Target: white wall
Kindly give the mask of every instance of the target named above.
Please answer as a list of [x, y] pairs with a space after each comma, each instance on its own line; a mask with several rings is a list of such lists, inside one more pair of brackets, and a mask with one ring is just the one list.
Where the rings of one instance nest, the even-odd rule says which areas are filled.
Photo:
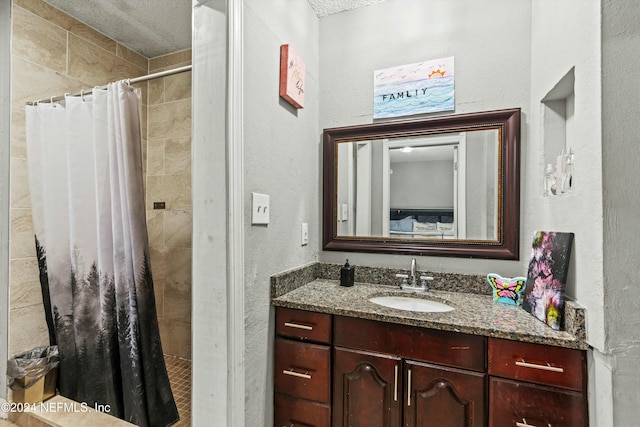
[[[319, 55], [318, 51], [319, 29], [318, 19], [306, 1], [274, 0], [244, 0], [244, 113], [245, 223], [245, 332], [246, 420], [244, 425], [251, 426], [271, 425], [273, 421], [273, 322], [270, 304], [270, 275], [317, 260], [319, 233], [313, 231], [319, 222], [320, 179], [319, 76]], [[297, 110], [278, 97], [280, 45], [288, 43], [305, 62], [306, 70], [304, 109]], [[250, 219], [250, 192], [257, 192], [270, 195], [270, 224], [266, 226], [252, 226]], [[302, 247], [300, 243], [301, 222], [307, 222], [310, 228], [309, 245]]]
[[[532, 15], [532, 86], [531, 109], [531, 144], [526, 150], [528, 175], [536, 178], [524, 182], [527, 188], [522, 203], [526, 207], [525, 232], [532, 233], [537, 229], [544, 228], [575, 232], [575, 238], [567, 292], [587, 309], [587, 335], [589, 343], [595, 348], [590, 360], [589, 373], [590, 423], [594, 426], [626, 426], [634, 423], [615, 423], [613, 418], [614, 382], [617, 361], [609, 353], [607, 319], [623, 314], [610, 310], [605, 299], [605, 289], [616, 286], [604, 278], [606, 249], [603, 245], [603, 178], [606, 174], [603, 163], [603, 130], [604, 120], [601, 97], [605, 94], [601, 87], [601, 66], [606, 63], [601, 59], [600, 1], [563, 0], [551, 2], [533, 2]], [[543, 197], [541, 184], [546, 158], [555, 158], [559, 153], [545, 153], [544, 108], [540, 102], [574, 66], [575, 72], [573, 115], [566, 143], [576, 154], [573, 191], [570, 195]], [[632, 394], [637, 396], [637, 388]]]
[[[451, 56], [455, 57], [456, 113], [461, 113], [522, 107], [522, 147], [528, 144], [528, 121], [530, 100], [531, 16], [530, 1], [496, 0], [483, 1], [469, 0], [388, 0], [381, 3], [320, 18], [320, 75], [321, 79], [320, 128], [324, 128], [369, 123], [373, 122], [373, 71], [384, 68]], [[442, 257], [417, 257], [419, 268], [443, 272], [482, 273], [494, 272], [506, 275], [522, 275], [528, 262], [530, 235], [521, 235], [521, 261], [491, 261], [471, 259], [461, 263], [459, 259]], [[408, 268], [411, 256], [349, 253], [348, 259], [354, 264]], [[346, 253], [322, 251], [319, 260], [329, 262], [344, 262]], [[527, 176], [527, 165], [525, 160], [522, 174], [523, 178]]]
[[393, 173], [390, 177], [390, 208], [414, 209], [418, 208], [441, 209], [452, 208], [454, 196], [453, 160], [439, 160], [432, 161], [392, 162], [391, 167]]
[[[640, 97], [640, 63], [637, 55], [640, 50], [640, 33], [638, 29], [640, 10], [635, 0], [619, 1], [602, 1], [602, 188], [604, 215], [603, 246], [602, 250], [604, 261], [603, 289], [604, 293], [605, 351], [612, 374], [613, 398], [613, 426], [637, 426], [640, 418], [640, 408], [637, 397], [640, 392], [640, 305], [636, 296], [640, 280], [638, 275], [640, 247], [640, 223], [638, 219], [640, 210], [640, 196], [638, 192], [640, 148], [638, 133], [638, 118], [640, 114], [640, 106], [637, 101]], [[578, 103], [578, 96], [576, 92], [576, 107]]]
[[[580, 0], [563, 0], [551, 2], [533, 2], [532, 51], [531, 136], [530, 144], [524, 148], [525, 170], [523, 176], [526, 188], [522, 202], [526, 212], [524, 220], [525, 233], [532, 235], [535, 231], [543, 228], [574, 232], [576, 236], [572, 255], [573, 265], [569, 275], [568, 293], [588, 309], [588, 328], [590, 344], [602, 349], [604, 342], [603, 317], [602, 248], [602, 192], [600, 96], [600, 59], [599, 8], [597, 2], [584, 2]], [[541, 101], [555, 85], [573, 67], [575, 67], [575, 88], [574, 139], [566, 143], [576, 151], [576, 164], [574, 170], [574, 188], [571, 194], [553, 197], [543, 197], [542, 180], [545, 164], [542, 107]], [[552, 153], [552, 157], [556, 157], [559, 153]]]
[[[0, 307], [4, 308], [0, 315], [0, 373], [6, 372], [6, 362], [8, 358], [8, 314], [9, 300], [8, 295], [9, 279], [9, 201], [10, 137], [9, 133], [10, 121], [10, 93], [11, 83], [10, 79], [11, 51], [11, 1], [0, 2]], [[6, 397], [6, 379], [5, 375], [0, 375], [0, 397]]]

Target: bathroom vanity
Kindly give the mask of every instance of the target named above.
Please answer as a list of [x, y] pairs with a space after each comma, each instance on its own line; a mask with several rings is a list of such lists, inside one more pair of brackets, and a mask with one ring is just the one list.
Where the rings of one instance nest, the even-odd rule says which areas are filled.
[[[356, 267], [354, 287], [338, 286], [338, 265], [316, 263], [272, 277], [272, 303], [275, 307], [275, 426], [391, 427], [412, 426], [465, 427], [583, 427], [588, 426], [586, 342], [584, 310], [569, 300], [565, 303], [564, 331], [555, 331], [518, 306], [493, 302], [485, 275], [425, 274], [423, 284], [415, 286], [420, 275], [412, 259], [409, 283], [397, 281], [405, 271], [370, 267]], [[519, 256], [520, 194], [520, 109], [512, 109], [324, 129], [323, 138], [323, 250], [468, 257], [517, 260]], [[453, 177], [446, 202], [440, 202], [440, 192], [421, 193], [406, 190], [419, 182], [440, 184], [424, 187], [443, 187], [444, 177]], [[408, 162], [419, 165], [412, 180], [402, 180]], [[447, 164], [443, 175], [426, 176], [437, 170], [436, 158]], [[465, 191], [467, 181], [481, 186], [473, 191]], [[382, 191], [370, 191], [373, 181], [381, 183]], [[429, 289], [416, 295], [401, 290], [423, 291], [425, 286]], [[477, 194], [487, 195], [487, 200], [475, 200]]]
[[586, 344], [581, 334], [580, 315], [574, 316], [570, 311], [581, 310], [569, 302], [567, 310], [571, 331], [554, 331], [518, 307], [494, 303], [490, 296], [456, 292], [428, 291], [420, 297], [445, 302], [455, 309], [445, 313], [418, 313], [379, 306], [368, 301], [372, 296], [393, 295], [400, 293], [389, 286], [358, 284], [352, 288], [341, 288], [335, 280], [317, 279], [272, 299], [275, 306], [275, 426], [496, 426], [541, 426], [588, 426], [586, 389], [587, 379]]

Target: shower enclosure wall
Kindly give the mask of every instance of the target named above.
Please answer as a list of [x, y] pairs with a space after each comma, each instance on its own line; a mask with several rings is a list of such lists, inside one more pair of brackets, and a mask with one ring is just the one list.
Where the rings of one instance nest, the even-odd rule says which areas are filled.
[[[26, 102], [67, 93], [74, 93], [93, 86], [190, 64], [192, 51], [184, 51], [149, 59], [138, 54], [40, 0], [13, 0], [12, 15], [12, 79], [10, 173], [11, 178], [10, 219], [10, 278], [9, 356], [49, 342], [44, 316], [35, 249], [26, 160], [24, 107]], [[162, 342], [165, 353], [187, 359], [191, 358], [191, 129], [191, 73], [187, 72], [139, 84], [143, 92], [143, 156], [145, 160], [147, 219], [152, 266]], [[164, 203], [164, 209], [154, 209], [154, 203]]]

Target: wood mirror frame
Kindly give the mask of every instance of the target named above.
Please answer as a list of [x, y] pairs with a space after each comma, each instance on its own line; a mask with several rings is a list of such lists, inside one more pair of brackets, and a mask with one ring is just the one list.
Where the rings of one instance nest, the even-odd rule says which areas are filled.
[[[512, 109], [434, 117], [418, 120], [390, 122], [324, 129], [323, 136], [323, 250], [385, 253], [464, 257], [519, 260], [520, 208], [520, 108]], [[499, 128], [500, 141], [498, 165], [498, 237], [496, 241], [470, 240], [403, 239], [380, 237], [342, 236], [337, 234], [337, 144], [344, 142], [363, 141], [424, 135], [431, 135], [480, 130], [484, 128]]]

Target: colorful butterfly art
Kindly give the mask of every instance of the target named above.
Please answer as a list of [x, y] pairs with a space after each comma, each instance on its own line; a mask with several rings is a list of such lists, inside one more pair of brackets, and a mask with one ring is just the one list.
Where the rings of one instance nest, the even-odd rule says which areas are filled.
[[495, 301], [507, 304], [516, 305], [520, 305], [520, 294], [524, 291], [526, 284], [526, 277], [504, 278], [496, 274], [491, 273], [487, 275], [487, 279], [492, 287], [493, 289], [493, 297]]

